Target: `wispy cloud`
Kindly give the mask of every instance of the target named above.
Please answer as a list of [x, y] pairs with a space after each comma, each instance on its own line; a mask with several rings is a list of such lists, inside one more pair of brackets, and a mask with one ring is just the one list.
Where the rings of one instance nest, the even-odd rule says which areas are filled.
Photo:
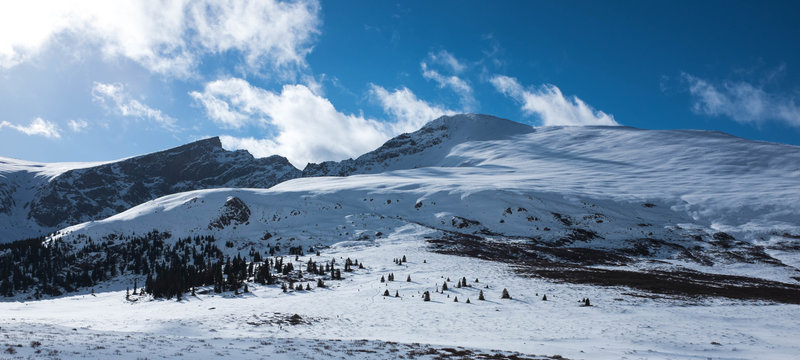
[[88, 122], [82, 119], [74, 120], [74, 119], [68, 121], [68, 125], [70, 129], [74, 132], [80, 132], [85, 131], [88, 127], [89, 126]]
[[306, 67], [305, 58], [312, 49], [312, 40], [319, 31], [320, 22], [319, 15], [320, 7], [316, 0], [279, 1], [275, 0], [207, 0], [193, 1], [127, 0], [110, 2], [101, 0], [70, 2], [54, 0], [0, 2], [0, 69], [13, 67], [34, 57], [50, 44], [66, 36], [72, 47], [76, 44], [97, 45], [106, 57], [122, 57], [135, 61], [152, 72], [183, 77], [192, 76], [201, 56], [232, 52], [241, 55], [243, 65], [252, 70], [276, 69], [282, 71]]
[[27, 125], [17, 125], [4, 121], [0, 122], [0, 129], [7, 128], [13, 129], [27, 135], [42, 136], [46, 138], [61, 138], [60, 130], [56, 124], [38, 117], [31, 121], [31, 123]]
[[536, 88], [526, 89], [514, 78], [501, 75], [497, 75], [489, 79], [493, 86], [501, 93], [512, 98], [521, 104], [523, 112], [536, 115], [541, 119], [542, 125], [547, 126], [565, 125], [570, 126], [603, 125], [619, 125], [614, 119], [612, 115], [607, 114], [600, 110], [596, 110], [577, 97], [567, 98], [563, 95], [560, 89], [554, 85], [546, 84]]
[[95, 82], [92, 89], [92, 96], [95, 101], [105, 105], [112, 111], [124, 116], [153, 121], [163, 128], [170, 131], [175, 131], [179, 130], [175, 119], [167, 115], [163, 114], [160, 110], [152, 108], [131, 97], [125, 90], [123, 84], [113, 83], [115, 84]]
[[[420, 63], [422, 74], [425, 79], [434, 81], [439, 88], [449, 88], [459, 96], [461, 105], [466, 112], [472, 111], [477, 102], [474, 97], [473, 93], [473, 89], [470, 83], [457, 75], [466, 70], [466, 66], [460, 62], [450, 53], [444, 50], [442, 50], [437, 53], [429, 53], [427, 60]], [[437, 64], [446, 68], [451, 74], [445, 75], [430, 66], [430, 64]]]
[[443, 115], [451, 115], [457, 113], [440, 105], [433, 105], [425, 101], [418, 98], [412, 91], [407, 88], [403, 87], [390, 92], [384, 88], [374, 84], [370, 84], [370, 95], [382, 106], [383, 110], [393, 118], [394, 122], [392, 125], [395, 134], [414, 131], [429, 121], [437, 118]]
[[761, 86], [741, 81], [737, 82], [727, 81], [716, 85], [707, 80], [685, 73], [681, 75], [689, 85], [689, 91], [693, 98], [692, 109], [695, 113], [713, 116], [723, 116], [728, 117], [739, 123], [759, 125], [767, 121], [777, 121], [793, 127], [800, 127], [800, 108], [795, 97], [790, 95], [783, 95], [766, 92]]
[[459, 74], [466, 70], [467, 66], [461, 62], [453, 55], [449, 52], [445, 50], [441, 50], [435, 53], [433, 52], [429, 53], [428, 57], [432, 63], [437, 63], [449, 67], [450, 71], [456, 74]]

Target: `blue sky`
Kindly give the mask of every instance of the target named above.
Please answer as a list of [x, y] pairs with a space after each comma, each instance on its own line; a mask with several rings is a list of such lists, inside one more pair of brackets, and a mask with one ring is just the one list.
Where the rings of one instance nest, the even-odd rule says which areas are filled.
[[171, 2], [165, 7], [154, 1], [36, 1], [0, 4], [0, 156], [47, 162], [110, 160], [160, 150], [209, 136], [222, 135], [224, 147], [246, 149], [258, 157], [281, 153], [300, 168], [308, 161], [339, 160], [371, 150], [392, 136], [415, 129], [438, 115], [462, 112], [486, 113], [535, 125], [623, 125], [651, 129], [716, 129], [746, 138], [800, 145], [800, 22], [796, 21], [799, 6], [791, 2], [657, 2], [383, 1], [249, 1], [203, 0]]

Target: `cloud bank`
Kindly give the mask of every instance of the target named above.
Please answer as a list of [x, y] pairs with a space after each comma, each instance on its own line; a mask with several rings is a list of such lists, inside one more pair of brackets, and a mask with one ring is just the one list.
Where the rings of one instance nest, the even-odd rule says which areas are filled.
[[372, 93], [392, 117], [392, 121], [384, 122], [358, 115], [343, 113], [337, 110], [329, 100], [316, 94], [305, 85], [284, 85], [278, 93], [254, 86], [244, 79], [228, 78], [207, 83], [202, 91], [193, 91], [188, 94], [205, 109], [208, 116], [221, 127], [236, 130], [254, 127], [273, 134], [267, 138], [221, 136], [225, 148], [249, 150], [254, 156], [261, 157], [277, 154], [285, 156], [297, 167], [303, 168], [307, 163], [350, 158], [374, 149], [390, 138], [401, 133], [415, 130], [428, 121], [449, 111], [428, 104], [418, 99], [407, 88], [391, 92], [381, 87], [372, 85]]
[[93, 45], [98, 47], [104, 56], [127, 58], [156, 73], [185, 77], [194, 73], [201, 56], [228, 53], [238, 53], [248, 70], [258, 71], [267, 67], [288, 70], [305, 67], [305, 57], [312, 49], [311, 43], [320, 26], [319, 14], [321, 6], [314, 0], [279, 1], [275, 0], [200, 0], [196, 1], [124, 0], [117, 1], [89, 0], [81, 1], [29, 0], [25, 1], [5, 1], [0, 3], [0, 69], [13, 67], [33, 58], [54, 41], [62, 41], [68, 46]]
[[543, 126], [576, 126], [599, 125], [619, 125], [614, 119], [612, 115], [607, 114], [602, 111], [596, 110], [574, 95], [571, 99], [565, 97], [559, 88], [554, 85], [546, 84], [534, 89], [526, 89], [514, 78], [501, 75], [497, 75], [490, 79], [491, 84], [500, 92], [522, 104], [522, 109], [524, 113], [531, 115], [535, 114], [540, 118]]
[[692, 96], [692, 109], [695, 113], [713, 116], [724, 116], [743, 124], [759, 125], [767, 121], [776, 121], [794, 127], [800, 127], [800, 107], [794, 97], [769, 93], [761, 88], [746, 82], [725, 82], [718, 86], [713, 84], [706, 80], [684, 73], [682, 78], [689, 83], [689, 91]]

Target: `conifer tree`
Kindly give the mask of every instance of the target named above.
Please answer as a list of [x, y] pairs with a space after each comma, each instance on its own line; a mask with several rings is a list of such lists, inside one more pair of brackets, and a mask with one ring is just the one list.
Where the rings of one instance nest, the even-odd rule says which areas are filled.
[[386, 289], [383, 294], [384, 297], [389, 296], [390, 296], [388, 289]]
[[427, 291], [426, 290], [423, 294], [423, 301], [428, 302], [426, 301], [430, 301], [430, 293]]
[[483, 301], [485, 300], [485, 298], [482, 290], [480, 290], [478, 300]]
[[465, 303], [470, 304], [470, 299], [468, 298]]
[[409, 282], [411, 282], [411, 279], [410, 274], [409, 274], [406, 281]]
[[542, 301], [547, 301], [547, 298], [545, 293], [542, 298]]
[[456, 295], [454, 298], [454, 302], [458, 302], [458, 299]]
[[443, 292], [448, 290], [447, 282], [444, 282], [442, 286], [442, 292]]
[[383, 283], [385, 282], [385, 279], [383, 275], [382, 275], [380, 279], [380, 282]]
[[501, 299], [511, 299], [511, 297], [506, 288], [504, 288], [502, 292]]
[[395, 295], [396, 298], [399, 297], [399, 292], [397, 289]]

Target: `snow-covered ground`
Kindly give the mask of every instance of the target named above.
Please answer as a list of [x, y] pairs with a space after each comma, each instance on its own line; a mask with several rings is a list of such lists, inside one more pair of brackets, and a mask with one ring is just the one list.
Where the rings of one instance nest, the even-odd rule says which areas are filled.
[[[653, 298], [627, 289], [572, 285], [518, 276], [509, 265], [429, 252], [424, 240], [432, 231], [417, 225], [403, 225], [376, 242], [347, 243], [324, 250], [319, 259], [356, 259], [367, 267], [345, 275], [345, 280], [328, 282], [329, 288], [298, 292], [282, 293], [280, 287], [251, 285], [249, 294], [188, 296], [182, 302], [141, 298], [135, 302], [126, 301], [123, 287], [131, 285], [127, 281], [96, 289], [95, 295], [85, 294], [38, 301], [0, 303], [3, 351], [10, 345], [21, 344], [15, 356], [55, 354], [53, 358], [206, 358], [219, 355], [231, 358], [259, 358], [273, 356], [281, 358], [392, 358], [409, 355], [412, 343], [427, 344], [433, 348], [466, 347], [477, 353], [492, 353], [496, 350], [582, 359], [707, 359], [794, 359], [800, 351], [800, 310], [799, 306], [711, 299], [703, 300], [662, 297]], [[304, 323], [296, 325], [287, 324], [287, 318], [297, 313]], [[456, 280], [466, 276], [471, 287], [455, 288]], [[449, 277], [449, 289], [442, 294], [433, 292]], [[380, 277], [394, 272], [396, 281], [380, 283]], [[503, 287], [508, 289], [513, 300], [500, 300]], [[593, 306], [583, 308], [578, 301], [588, 296]], [[421, 292], [431, 291], [431, 302], [422, 302]], [[405, 255], [408, 262], [399, 266], [392, 261]], [[486, 301], [477, 301], [480, 290], [484, 290]], [[310, 256], [301, 256], [298, 265], [304, 264]], [[29, 345], [35, 340], [42, 344], [35, 349]], [[387, 288], [392, 296], [381, 296]]]
[[[439, 239], [452, 234], [478, 240], [487, 247], [519, 243], [541, 249], [535, 256], [576, 267], [642, 271], [696, 271], [702, 274], [736, 275], [783, 283], [775, 285], [791, 295], [800, 281], [800, 147], [757, 142], [708, 131], [653, 131], [619, 127], [572, 127], [530, 128], [504, 120], [474, 114], [436, 120], [423, 129], [353, 161], [319, 165], [313, 171], [331, 171], [357, 175], [311, 177], [289, 180], [268, 189], [210, 189], [167, 195], [105, 219], [71, 226], [54, 233], [47, 241], [81, 245], [90, 238], [109, 247], [154, 230], [172, 233], [171, 242], [186, 236], [213, 235], [229, 256], [279, 247], [322, 248], [321, 259], [355, 259], [367, 266], [324, 288], [284, 294], [278, 286], [250, 285], [251, 293], [236, 296], [204, 294], [182, 300], [124, 300], [129, 278], [95, 287], [95, 295], [75, 294], [47, 300], [0, 303], [0, 319], [5, 345], [20, 344], [19, 357], [36, 351], [29, 342], [41, 341], [41, 354], [57, 349], [59, 357], [204, 358], [215, 356], [258, 358], [276, 353], [280, 357], [416, 357], [415, 349], [428, 346], [432, 357], [449, 347], [468, 347], [475, 358], [498, 350], [567, 358], [608, 359], [670, 358], [719, 359], [797, 358], [800, 348], [800, 306], [716, 298], [691, 298], [645, 293], [630, 288], [578, 285], [522, 276], [514, 261], [496, 262], [434, 252], [426, 238]], [[618, 263], [574, 263], [546, 251], [555, 248], [592, 251], [626, 258]], [[434, 292], [448, 276], [450, 289], [443, 294]], [[456, 279], [467, 278], [472, 287], [455, 288]], [[395, 273], [396, 282], [380, 283], [380, 277]], [[514, 300], [500, 300], [501, 289], [507, 288]], [[294, 313], [303, 320], [298, 325], [286, 324]], [[391, 260], [406, 255], [408, 262], [399, 266]], [[422, 291], [431, 291], [432, 301], [422, 302]], [[582, 307], [579, 301], [588, 297], [594, 306]], [[487, 300], [476, 300], [482, 289]], [[17, 300], [31, 296], [18, 292]]]

